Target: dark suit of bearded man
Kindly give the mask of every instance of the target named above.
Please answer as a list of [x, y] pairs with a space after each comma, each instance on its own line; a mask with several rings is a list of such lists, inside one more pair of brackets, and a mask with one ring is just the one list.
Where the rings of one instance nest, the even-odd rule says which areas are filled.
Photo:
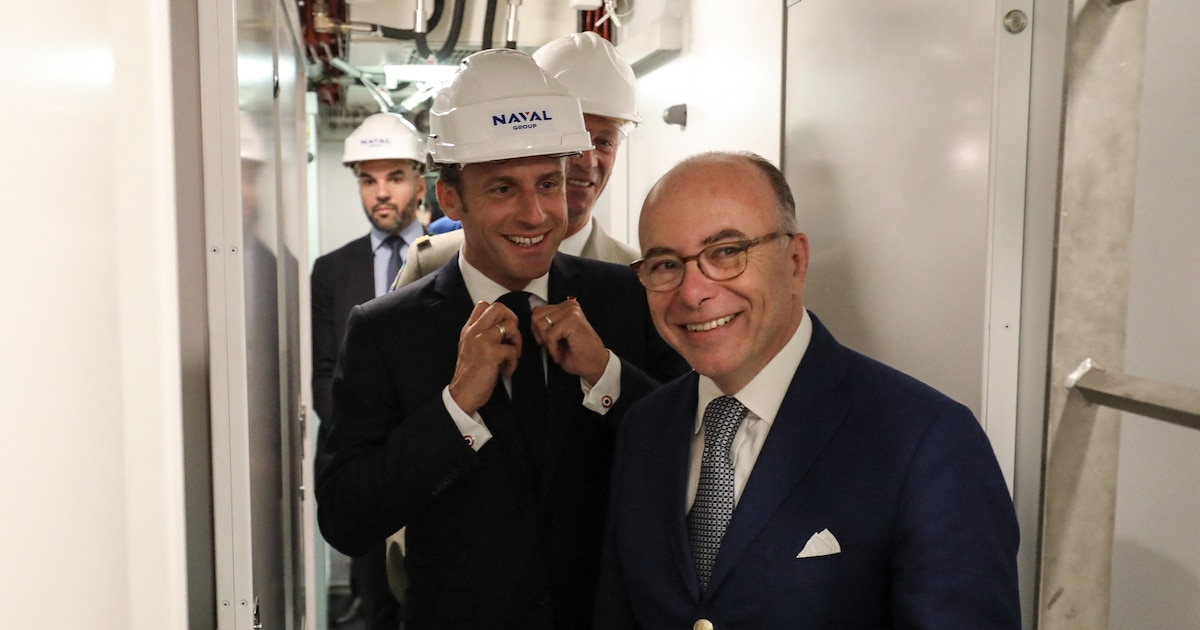
[[317, 259], [314, 264], [311, 279], [313, 353], [313, 389], [314, 407], [321, 419], [326, 420], [332, 417], [332, 379], [341, 342], [345, 336], [347, 319], [352, 308], [376, 297], [373, 262], [375, 255], [371, 247], [370, 237], [365, 235]]

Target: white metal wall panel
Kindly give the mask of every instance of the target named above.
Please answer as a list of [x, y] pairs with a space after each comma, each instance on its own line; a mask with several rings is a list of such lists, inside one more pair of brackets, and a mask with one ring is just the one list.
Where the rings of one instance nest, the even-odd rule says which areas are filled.
[[884, 1], [844, 3], [827, 0], [807, 0], [789, 5], [786, 57], [784, 167], [796, 195], [801, 227], [809, 234], [812, 250], [805, 300], [841, 341], [929, 383], [974, 410], [987, 429], [1011, 487], [1015, 446], [1015, 414], [1031, 31], [1007, 32], [1002, 18], [1011, 10], [1031, 11], [1031, 2], [962, 3], [951, 0], [927, 0], [903, 5]]
[[987, 239], [988, 179], [993, 91], [994, 5], [937, 0], [900, 4], [885, 1], [846, 3], [829, 0], [806, 0], [791, 7], [788, 14], [785, 145], [785, 166], [796, 195], [801, 226], [810, 236], [812, 253], [805, 301], [842, 341], [936, 386], [980, 413]]
[[1, 310], [0, 397], [4, 406], [4, 438], [0, 451], [0, 494], [5, 516], [0, 528], [0, 552], [6, 572], [0, 597], [4, 628], [94, 628], [100, 630], [144, 630], [187, 627], [180, 380], [180, 350], [174, 202], [174, 143], [171, 109], [170, 26], [165, 3], [142, 0], [69, 0], [55, 3], [6, 3], [4, 12], [13, 26], [0, 46], [6, 108], [0, 122], [4, 230], [0, 230], [0, 262], [5, 308]]

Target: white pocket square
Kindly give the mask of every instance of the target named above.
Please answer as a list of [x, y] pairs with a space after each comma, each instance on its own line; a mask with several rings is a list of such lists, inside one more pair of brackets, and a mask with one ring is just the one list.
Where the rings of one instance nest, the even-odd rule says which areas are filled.
[[841, 552], [841, 548], [839, 543], [836, 538], [827, 528], [820, 532], [813, 534], [809, 539], [804, 547], [795, 558], [806, 558], [823, 556], [836, 554]]

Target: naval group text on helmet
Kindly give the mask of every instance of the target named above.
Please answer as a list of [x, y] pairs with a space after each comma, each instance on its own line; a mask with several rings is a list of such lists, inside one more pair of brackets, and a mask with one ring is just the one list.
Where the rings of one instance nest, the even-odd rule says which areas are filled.
[[529, 129], [537, 127], [536, 121], [549, 121], [553, 119], [545, 109], [540, 112], [533, 111], [509, 113], [509, 114], [492, 115], [492, 122], [493, 126], [504, 125], [512, 125], [512, 130]]

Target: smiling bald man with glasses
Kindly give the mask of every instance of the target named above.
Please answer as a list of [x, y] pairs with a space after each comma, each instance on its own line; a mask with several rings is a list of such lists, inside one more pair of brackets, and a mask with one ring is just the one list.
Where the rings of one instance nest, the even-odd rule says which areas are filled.
[[632, 264], [645, 288], [655, 328], [695, 369], [631, 406], [619, 430], [603, 570], [597, 607], [597, 628], [797, 629], [810, 628], [1020, 628], [1016, 562], [1019, 535], [1013, 506], [987, 436], [967, 408], [909, 377], [840, 345], [801, 301], [809, 259], [809, 241], [798, 227], [792, 195], [780, 170], [759, 156], [743, 153], [709, 153], [690, 158], [668, 172], [647, 195], [639, 223], [644, 258]]

